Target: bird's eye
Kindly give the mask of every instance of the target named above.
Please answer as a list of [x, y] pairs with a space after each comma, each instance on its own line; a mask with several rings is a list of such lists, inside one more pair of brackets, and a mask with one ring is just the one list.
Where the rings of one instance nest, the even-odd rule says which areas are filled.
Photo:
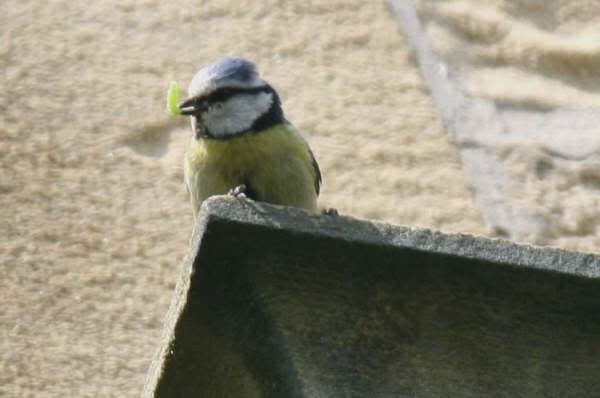
[[213, 107], [216, 111], [217, 109], [217, 111], [222, 109], [223, 105], [221, 102], [218, 102], [213, 105]]

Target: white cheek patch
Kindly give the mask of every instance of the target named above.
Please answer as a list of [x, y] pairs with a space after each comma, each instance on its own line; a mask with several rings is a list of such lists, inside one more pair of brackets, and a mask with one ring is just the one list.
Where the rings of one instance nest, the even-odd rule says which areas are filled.
[[272, 93], [261, 92], [257, 94], [239, 94], [232, 97], [222, 103], [222, 106], [214, 106], [202, 115], [203, 124], [214, 137], [226, 137], [249, 129], [256, 120], [268, 111], [273, 102], [273, 98]]

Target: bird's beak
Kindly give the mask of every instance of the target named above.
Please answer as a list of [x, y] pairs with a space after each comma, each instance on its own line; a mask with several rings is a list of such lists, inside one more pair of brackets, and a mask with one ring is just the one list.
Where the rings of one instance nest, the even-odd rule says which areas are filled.
[[205, 98], [193, 97], [185, 100], [177, 105], [182, 115], [192, 116], [201, 114], [203, 112], [208, 109], [208, 103]]
[[192, 97], [185, 100], [186, 101], [180, 102], [177, 106], [181, 112], [182, 115], [186, 115], [187, 116], [197, 114], [200, 109], [197, 98]]

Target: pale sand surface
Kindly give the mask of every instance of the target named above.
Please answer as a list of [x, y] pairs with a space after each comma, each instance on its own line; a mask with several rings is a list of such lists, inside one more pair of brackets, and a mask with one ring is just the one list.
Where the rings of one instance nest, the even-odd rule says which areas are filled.
[[600, 64], [600, 0], [489, 0], [484, 2], [477, 0], [454, 0], [450, 1], [416, 0], [415, 3], [425, 23], [427, 32], [435, 50], [460, 76], [467, 89], [478, 95], [493, 99], [507, 105], [544, 109], [559, 107], [600, 107], [600, 80], [597, 75]]
[[255, 60], [264, 76], [280, 91], [288, 118], [309, 135], [325, 177], [321, 205], [337, 207], [342, 213], [396, 223], [477, 234], [486, 231], [454, 148], [449, 144], [416, 67], [383, 2], [345, 1], [279, 2], [207, 1], [193, 7], [184, 2], [136, 1], [5, 1], [0, 10], [0, 66], [3, 70], [0, 135], [0, 263], [2, 275], [0, 282], [0, 397], [134, 397], [140, 392], [147, 366], [154, 350], [193, 223], [182, 179], [181, 160], [189, 134], [186, 121], [167, 118], [164, 111], [164, 97], [168, 81], [175, 78], [185, 86], [198, 67], [228, 52]]
[[[600, 251], [600, 78], [600, 2], [595, 0], [496, 0], [483, 2], [475, 0], [444, 1], [416, 0], [415, 4], [434, 50], [444, 59], [466, 89], [475, 95], [492, 100], [504, 111], [503, 117], [516, 117], [510, 124], [521, 127], [509, 137], [489, 137], [489, 141], [497, 143], [495, 153], [514, 179], [505, 192], [506, 199], [515, 203], [542, 222], [544, 227], [521, 237], [523, 241], [595, 252]], [[517, 119], [532, 116], [543, 123], [527, 125]], [[511, 110], [524, 111], [520, 114]]]

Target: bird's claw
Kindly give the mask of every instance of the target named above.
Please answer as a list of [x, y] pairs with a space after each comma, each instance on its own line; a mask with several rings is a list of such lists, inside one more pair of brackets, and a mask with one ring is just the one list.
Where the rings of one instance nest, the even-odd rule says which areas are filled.
[[327, 208], [326, 209], [322, 209], [321, 212], [322, 215], [333, 216], [338, 216], [339, 214], [336, 208]]
[[228, 195], [238, 198], [246, 198], [246, 192], [247, 188], [245, 184], [240, 184], [229, 190]]

